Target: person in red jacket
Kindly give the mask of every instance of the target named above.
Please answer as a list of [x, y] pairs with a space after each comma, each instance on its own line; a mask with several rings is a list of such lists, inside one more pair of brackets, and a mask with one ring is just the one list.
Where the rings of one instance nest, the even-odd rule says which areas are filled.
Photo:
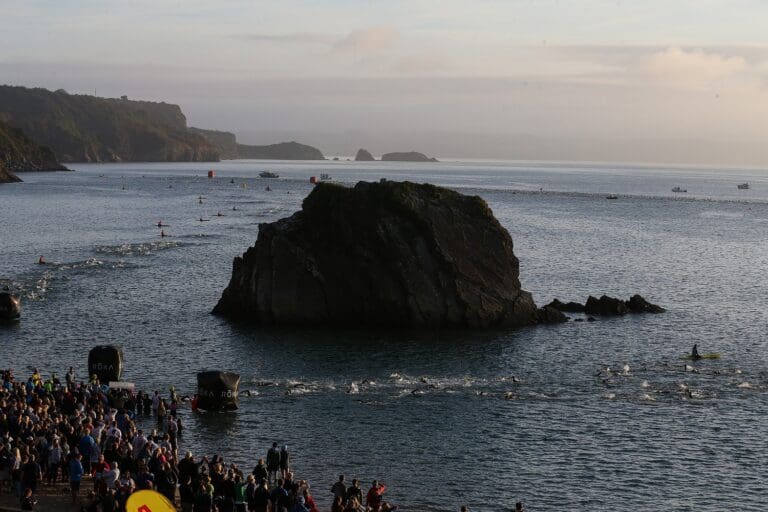
[[383, 495], [387, 488], [384, 484], [380, 483], [376, 480], [374, 480], [371, 487], [368, 492], [366, 498], [366, 509], [375, 512], [388, 512], [396, 510], [398, 507], [383, 501]]

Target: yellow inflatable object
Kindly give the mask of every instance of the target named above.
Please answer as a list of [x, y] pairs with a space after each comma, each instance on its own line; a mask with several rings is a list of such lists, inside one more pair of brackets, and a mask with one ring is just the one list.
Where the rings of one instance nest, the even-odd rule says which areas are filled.
[[146, 490], [140, 490], [130, 495], [126, 503], [126, 512], [176, 512], [176, 509], [166, 497], [156, 491]]

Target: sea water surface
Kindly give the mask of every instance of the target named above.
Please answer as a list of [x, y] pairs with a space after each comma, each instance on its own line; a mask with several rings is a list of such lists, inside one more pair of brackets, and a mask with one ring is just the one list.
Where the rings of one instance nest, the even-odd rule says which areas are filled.
[[[25, 183], [0, 186], [0, 282], [23, 295], [23, 318], [18, 324], [0, 327], [0, 364], [23, 376], [35, 365], [62, 374], [71, 365], [85, 378], [88, 350], [96, 344], [120, 344], [126, 355], [125, 379], [146, 390], [176, 388], [183, 394], [194, 393], [196, 371], [221, 368], [242, 374], [241, 389], [253, 391], [232, 414], [181, 413], [187, 428], [181, 446], [199, 455], [217, 453], [250, 468], [274, 440], [290, 446], [297, 475], [309, 479], [319, 504], [330, 505], [330, 487], [340, 473], [362, 479], [364, 490], [375, 477], [389, 485], [388, 498], [406, 511], [453, 511], [466, 502], [475, 511], [508, 510], [521, 499], [531, 511], [592, 510], [764, 510], [768, 454], [767, 396], [768, 174], [761, 170], [510, 162], [397, 163], [232, 161], [213, 164], [140, 164], [74, 165], [75, 173], [22, 174]], [[451, 332], [245, 328], [209, 314], [229, 279], [232, 259], [255, 242], [259, 225], [294, 213], [311, 189], [308, 177], [325, 172], [341, 183], [385, 178], [438, 184], [483, 197], [512, 236], [521, 264], [521, 282], [540, 305], [555, 299], [584, 301], [589, 294], [627, 297], [636, 292], [668, 309], [667, 313], [515, 330]], [[702, 352], [721, 352], [721, 359], [690, 364], [681, 359], [696, 342]], [[259, 179], [262, 170], [278, 172], [280, 179]], [[158, 221], [168, 224], [166, 238], [159, 237]], [[750, 182], [750, 190], [736, 190], [740, 182]], [[36, 265], [40, 254], [51, 264]], [[689, 191], [673, 195], [674, 185]]]

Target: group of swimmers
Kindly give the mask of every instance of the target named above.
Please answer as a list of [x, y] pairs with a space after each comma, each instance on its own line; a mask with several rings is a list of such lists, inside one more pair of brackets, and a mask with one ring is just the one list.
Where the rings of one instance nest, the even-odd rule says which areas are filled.
[[[72, 367], [61, 380], [55, 373], [46, 378], [36, 369], [27, 380], [16, 380], [13, 369], [2, 371], [0, 394], [0, 492], [9, 487], [19, 499], [23, 510], [34, 510], [38, 489], [68, 481], [72, 500], [85, 512], [124, 512], [127, 499], [135, 490], [150, 489], [157, 491], [185, 512], [319, 512], [308, 481], [296, 478], [291, 468], [288, 446], [274, 443], [250, 472], [224, 460], [221, 456], [194, 458], [191, 452], [179, 458], [179, 444], [184, 428], [176, 412], [183, 402], [172, 386], [166, 399], [158, 392], [148, 393], [109, 389], [94, 376], [87, 382], [79, 382]], [[330, 489], [333, 500], [332, 512], [388, 512], [398, 508], [382, 499], [387, 487], [376, 480], [364, 495], [356, 478], [348, 488], [343, 475]], [[136, 424], [154, 417], [156, 428], [145, 431]], [[81, 496], [81, 484], [91, 479], [85, 497]]]

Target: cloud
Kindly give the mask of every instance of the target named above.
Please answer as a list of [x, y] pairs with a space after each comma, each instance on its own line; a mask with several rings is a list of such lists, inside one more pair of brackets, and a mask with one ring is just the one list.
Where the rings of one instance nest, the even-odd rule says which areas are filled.
[[277, 34], [238, 34], [235, 38], [249, 41], [271, 43], [304, 44], [318, 44], [331, 45], [335, 42], [337, 38], [327, 34], [307, 32], [295, 32], [297, 33]]
[[697, 89], [704, 89], [724, 86], [747, 85], [754, 82], [756, 75], [756, 68], [740, 55], [729, 55], [698, 49], [684, 49], [677, 47], [671, 47], [639, 59], [633, 71], [637, 77], [649, 82], [673, 86]]
[[351, 32], [346, 36], [336, 42], [333, 46], [333, 50], [339, 52], [351, 52], [378, 53], [392, 46], [397, 40], [399, 36], [398, 32], [391, 27], [383, 26], [378, 27], [372, 27], [360, 30], [356, 30]]

